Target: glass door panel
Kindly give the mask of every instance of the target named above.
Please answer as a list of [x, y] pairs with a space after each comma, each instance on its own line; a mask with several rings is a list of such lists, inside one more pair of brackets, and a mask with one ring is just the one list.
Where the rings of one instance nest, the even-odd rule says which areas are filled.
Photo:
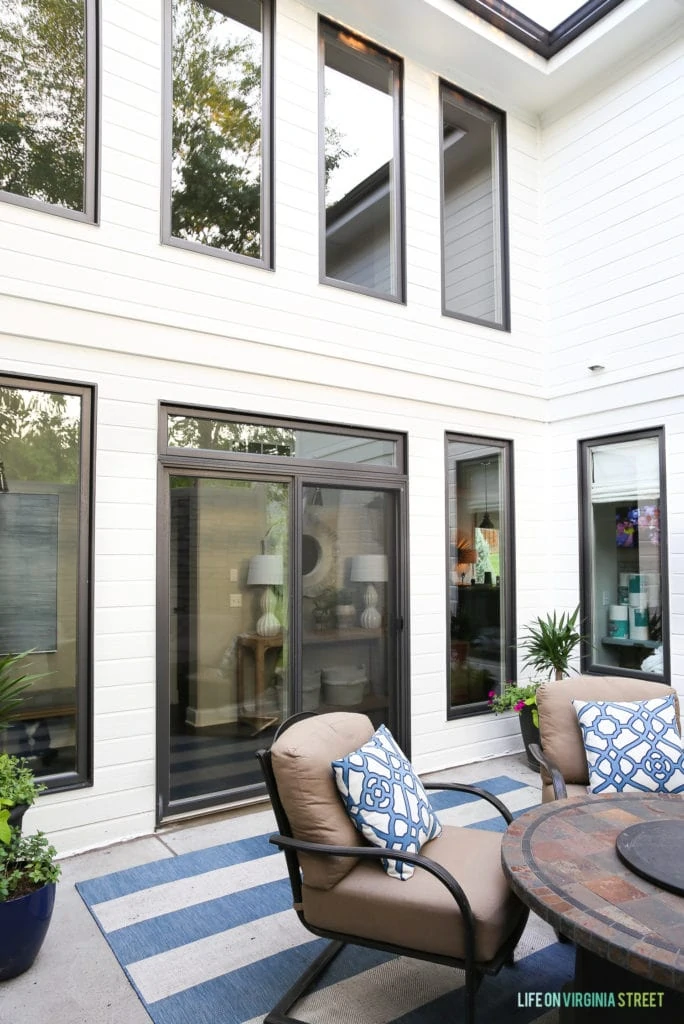
[[262, 788], [255, 750], [269, 743], [278, 724], [289, 712], [289, 702], [283, 680], [288, 655], [289, 619], [287, 595], [290, 491], [289, 484], [275, 481], [171, 475], [169, 479], [170, 541], [169, 576], [169, 715], [170, 729], [168, 801], [171, 813], [252, 795]]
[[302, 594], [301, 605], [302, 643], [300, 704], [303, 711], [353, 710], [366, 712], [376, 725], [390, 722], [395, 703], [390, 681], [396, 679], [390, 635], [394, 617], [396, 568], [395, 561], [395, 494], [388, 491], [312, 485], [303, 487], [302, 514]]

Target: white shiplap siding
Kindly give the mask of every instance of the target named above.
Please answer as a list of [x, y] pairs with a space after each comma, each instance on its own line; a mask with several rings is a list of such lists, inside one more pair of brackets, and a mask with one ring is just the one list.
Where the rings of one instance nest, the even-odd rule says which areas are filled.
[[[418, 770], [436, 769], [520, 748], [517, 720], [488, 717], [446, 722], [446, 629], [444, 435], [447, 430], [514, 441], [517, 616], [519, 625], [550, 608], [573, 609], [578, 596], [577, 438], [664, 422], [667, 436], [674, 675], [684, 679], [684, 526], [677, 510], [684, 506], [681, 332], [684, 264], [682, 115], [684, 43], [675, 33], [648, 48], [543, 119], [519, 109], [506, 111], [512, 332], [506, 333], [441, 316], [440, 129], [437, 74], [404, 54], [404, 145], [407, 302], [402, 305], [319, 284], [317, 11], [293, 0], [276, 3], [275, 158], [275, 272], [160, 244], [162, 5], [139, 0], [107, 0], [102, 27], [101, 226], [82, 224], [0, 202], [0, 365], [5, 372], [92, 383], [98, 387], [94, 589], [94, 787], [41, 798], [30, 825], [47, 829], [62, 852], [81, 849], [152, 830], [155, 806], [157, 413], [159, 400], [407, 432], [408, 438], [412, 744]], [[491, 96], [486, 64], [479, 83], [453, 80], [500, 107], [503, 91]], [[606, 363], [602, 377], [589, 374], [588, 364]]]
[[[594, 88], [546, 117], [542, 133], [542, 197], [546, 235], [549, 354], [547, 363], [553, 461], [551, 473], [555, 534], [564, 541], [556, 546], [550, 564], [554, 580], [571, 580], [577, 577], [577, 518], [572, 502], [576, 491], [578, 439], [660, 426], [665, 427], [669, 537], [671, 671], [673, 684], [682, 690], [684, 662], [684, 620], [680, 611], [684, 574], [684, 422], [681, 336], [684, 328], [684, 46], [682, 31], [670, 33], [603, 77], [600, 88]], [[597, 372], [587, 369], [595, 363], [605, 367]]]

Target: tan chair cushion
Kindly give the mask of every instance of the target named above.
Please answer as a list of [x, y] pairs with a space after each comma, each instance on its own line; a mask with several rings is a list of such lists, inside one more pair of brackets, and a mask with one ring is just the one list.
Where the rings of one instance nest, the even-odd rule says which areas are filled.
[[[629, 677], [580, 675], [545, 683], [537, 689], [537, 699], [541, 742], [544, 753], [557, 764], [566, 782], [587, 787], [589, 778], [581, 730], [572, 700], [599, 700], [630, 701], [664, 697], [674, 694], [676, 717], [679, 726], [679, 705], [676, 691], [672, 687], [650, 680], [637, 679]], [[542, 781], [545, 787], [551, 784], [547, 774], [542, 768]]]
[[[418, 867], [410, 879], [402, 881], [389, 877], [378, 862], [361, 861], [332, 889], [325, 891], [303, 885], [303, 909], [307, 923], [323, 929], [355, 935], [382, 943], [392, 943], [413, 949], [462, 959], [465, 952], [460, 910], [446, 888], [433, 876]], [[483, 962], [491, 960], [519, 922], [525, 908], [508, 886], [501, 867], [501, 834], [445, 825], [441, 836], [425, 844], [420, 853], [448, 869], [463, 888], [470, 901], [475, 920], [476, 936], [476, 960]]]
[[[319, 715], [294, 723], [274, 743], [271, 749], [272, 765], [281, 799], [295, 838], [314, 842], [344, 846], [363, 846], [367, 845], [347, 814], [334, 780], [331, 762], [350, 753], [368, 741], [374, 733], [374, 727], [366, 715], [348, 712]], [[307, 854], [300, 854], [299, 859], [305, 882], [308, 886], [326, 890], [335, 885], [355, 867], [357, 859]]]
[[[578, 784], [566, 783], [567, 798], [578, 796], [588, 797], [588, 795], [592, 795], [587, 792], [587, 786]], [[553, 801], [555, 798], [551, 782], [542, 782], [542, 803]]]

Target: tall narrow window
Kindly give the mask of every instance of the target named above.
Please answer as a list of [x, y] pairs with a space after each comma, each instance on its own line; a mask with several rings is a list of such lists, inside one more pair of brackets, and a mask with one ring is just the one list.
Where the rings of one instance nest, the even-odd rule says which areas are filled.
[[514, 674], [513, 649], [515, 629], [512, 601], [515, 586], [512, 577], [511, 443], [447, 435], [448, 535], [447, 568], [448, 619], [447, 708], [450, 717], [487, 710], [489, 692], [498, 689]]
[[443, 84], [441, 88], [442, 135], [441, 140], [443, 262], [443, 312], [458, 318], [507, 330], [509, 326], [505, 208], [505, 114]]
[[81, 219], [95, 219], [96, 52], [95, 0], [0, 0], [0, 197], [25, 205], [50, 205], [57, 211]]
[[13, 381], [0, 377], [0, 654], [28, 652], [25, 672], [36, 674], [7, 730], [0, 732], [0, 750], [28, 758], [34, 772], [55, 786], [82, 782], [87, 778], [90, 725], [87, 702], [87, 681], [89, 658], [89, 521], [91, 392], [88, 388]]
[[171, 191], [165, 203], [164, 241], [271, 265], [271, 13], [270, 0], [169, 0], [171, 52], [167, 57], [168, 93], [171, 97], [170, 126], [170, 160], [167, 152], [167, 180]]
[[663, 680], [668, 676], [667, 573], [664, 488], [664, 438], [661, 430], [595, 439], [580, 444], [581, 492], [584, 498], [581, 536], [582, 552], [583, 610], [589, 639], [584, 656], [584, 667], [621, 674], [647, 674]]
[[320, 152], [321, 200], [321, 279], [373, 295], [403, 301], [403, 282], [400, 143], [402, 66], [400, 61], [346, 31], [324, 23], [321, 32], [321, 129]]

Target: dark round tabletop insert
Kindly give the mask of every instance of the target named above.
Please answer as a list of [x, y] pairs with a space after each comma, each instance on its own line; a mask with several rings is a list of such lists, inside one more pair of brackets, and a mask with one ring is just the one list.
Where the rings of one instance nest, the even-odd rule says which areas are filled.
[[633, 871], [663, 888], [680, 895], [684, 895], [684, 826], [684, 819], [664, 819], [631, 825], [623, 830], [616, 839], [616, 851], [621, 860]]

